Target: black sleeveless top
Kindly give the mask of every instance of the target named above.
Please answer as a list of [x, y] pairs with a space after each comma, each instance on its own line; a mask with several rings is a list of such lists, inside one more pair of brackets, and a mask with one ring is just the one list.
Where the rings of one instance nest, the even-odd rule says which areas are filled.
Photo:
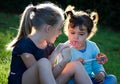
[[[49, 42], [47, 46], [45, 49], [41, 49], [37, 47], [36, 46], [30, 38], [24, 38], [18, 41], [16, 46], [14, 48], [12, 52], [12, 58], [10, 68], [10, 73], [8, 79], [8, 84], [17, 84], [15, 83], [20, 84], [21, 84], [22, 73], [23, 75], [24, 71], [28, 70], [27, 69], [24, 63], [23, 62], [21, 57], [19, 56], [23, 53], [28, 53], [32, 54], [35, 58], [37, 60], [38, 60], [42, 58], [48, 58], [48, 57], [54, 49], [55, 48], [53, 44], [49, 44]], [[20, 83], [19, 83], [17, 82], [21, 82]]]

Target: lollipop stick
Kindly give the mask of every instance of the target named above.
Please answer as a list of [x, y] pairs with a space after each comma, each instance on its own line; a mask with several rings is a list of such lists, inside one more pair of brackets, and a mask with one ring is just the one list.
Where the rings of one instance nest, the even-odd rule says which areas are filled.
[[85, 63], [95, 61], [98, 59], [94, 58], [92, 59], [84, 60]]

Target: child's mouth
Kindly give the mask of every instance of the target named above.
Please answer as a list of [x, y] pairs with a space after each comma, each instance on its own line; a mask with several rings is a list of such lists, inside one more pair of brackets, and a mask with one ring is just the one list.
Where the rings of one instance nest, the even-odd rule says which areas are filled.
[[82, 44], [81, 43], [80, 41], [70, 41], [70, 44], [75, 47], [78, 48], [80, 48]]

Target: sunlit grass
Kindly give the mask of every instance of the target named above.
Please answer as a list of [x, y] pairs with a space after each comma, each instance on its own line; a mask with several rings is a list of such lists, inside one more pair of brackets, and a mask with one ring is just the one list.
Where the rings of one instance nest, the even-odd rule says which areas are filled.
[[[107, 73], [116, 75], [118, 79], [118, 84], [120, 83], [120, 60], [119, 62], [120, 58], [120, 41], [119, 36], [120, 38], [120, 32], [116, 32], [118, 33], [112, 31], [107, 28], [99, 26], [98, 28], [98, 32], [95, 35], [91, 40], [96, 42], [101, 51], [101, 52], [105, 53], [108, 57], [109, 59], [108, 63], [104, 65], [105, 69], [106, 69]], [[11, 56], [11, 51], [7, 51], [6, 49], [6, 45], [13, 39], [17, 32], [18, 25], [19, 21], [19, 17], [18, 15], [8, 14], [0, 13], [0, 84], [7, 84], [7, 79], [9, 71], [9, 68]], [[65, 42], [67, 39], [67, 37], [64, 34], [60, 35], [60, 36], [55, 43], [56, 45], [61, 42]]]
[[11, 52], [6, 50], [6, 46], [12, 39], [16, 33], [17, 32], [16, 29], [18, 25], [19, 19], [18, 17], [20, 16], [9, 14], [0, 13], [0, 84], [7, 84], [7, 79], [9, 71], [10, 60], [11, 56]]

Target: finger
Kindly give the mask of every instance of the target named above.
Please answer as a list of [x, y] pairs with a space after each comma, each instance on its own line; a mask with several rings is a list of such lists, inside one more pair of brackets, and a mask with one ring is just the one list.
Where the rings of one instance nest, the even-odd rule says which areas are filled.
[[102, 82], [104, 79], [103, 75], [99, 73], [97, 75], [96, 73], [95, 80], [98, 82]]
[[84, 60], [82, 58], [81, 63], [84, 64]]
[[83, 64], [85, 64], [85, 61], [83, 59]]
[[81, 58], [80, 57], [80, 61], [83, 65], [84, 64], [84, 60]]
[[97, 75], [95, 78], [95, 81], [99, 82], [100, 79]]
[[105, 80], [102, 78], [95, 80], [98, 82], [103, 82]]

